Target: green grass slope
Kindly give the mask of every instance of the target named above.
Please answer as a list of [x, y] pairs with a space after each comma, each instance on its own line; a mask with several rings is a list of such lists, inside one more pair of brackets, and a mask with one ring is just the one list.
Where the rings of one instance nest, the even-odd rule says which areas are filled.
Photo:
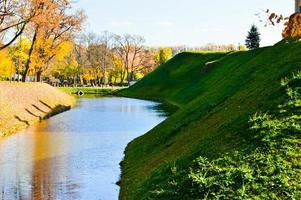
[[178, 55], [167, 63], [140, 81], [129, 89], [122, 92], [119, 94], [125, 95], [129, 95], [134, 97], [143, 98], [148, 98], [161, 100], [168, 101], [168, 102], [179, 106], [186, 103], [190, 101], [197, 96], [202, 89], [200, 86], [201, 77], [206, 75], [202, 71], [202, 67], [208, 62], [217, 60], [226, 55], [226, 53], [183, 53]]
[[[191, 166], [193, 160], [199, 156], [203, 156], [214, 159], [234, 151], [249, 151], [256, 147], [256, 143], [248, 125], [249, 117], [258, 111], [267, 111], [279, 104], [283, 99], [282, 93], [279, 82], [281, 78], [289, 75], [293, 72], [299, 70], [301, 63], [301, 43], [283, 41], [274, 46], [250, 51], [225, 54], [216, 53], [206, 54], [198, 54], [188, 53], [180, 54], [129, 89], [119, 92], [123, 96], [157, 99], [177, 105], [179, 109], [165, 121], [146, 134], [130, 143], [125, 151], [125, 159], [122, 164], [121, 193], [121, 199], [150, 199], [153, 190], [158, 190], [172, 175], [172, 167], [176, 165], [181, 169]], [[216, 61], [209, 65], [210, 70], [204, 70], [205, 62]]]

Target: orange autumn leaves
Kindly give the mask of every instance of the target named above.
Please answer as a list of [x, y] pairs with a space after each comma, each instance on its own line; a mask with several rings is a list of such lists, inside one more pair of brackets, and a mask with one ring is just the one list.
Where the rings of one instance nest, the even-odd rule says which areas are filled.
[[301, 13], [295, 13], [295, 14], [291, 16], [287, 24], [287, 25], [282, 34], [284, 38], [301, 38]]
[[32, 0], [32, 5], [37, 15], [38, 16], [34, 17], [31, 23], [32, 35], [32, 43], [31, 47], [29, 51], [29, 57], [25, 66], [25, 70], [23, 74], [23, 81], [28, 72], [33, 62], [34, 64], [34, 69], [37, 75], [37, 80], [39, 81], [41, 75], [48, 67], [53, 58], [57, 56], [61, 49], [61, 45], [69, 41], [72, 41], [75, 32], [80, 31], [82, 23], [85, 17], [82, 12], [77, 12], [74, 14], [69, 14], [70, 6], [70, 2], [65, 0], [59, 0], [55, 1], [49, 0]]
[[283, 24], [285, 27], [282, 33], [283, 38], [301, 38], [301, 13], [297, 12], [298, 13], [295, 13], [289, 17], [284, 17], [283, 15], [274, 13], [275, 12], [270, 12], [270, 10], [267, 10], [266, 12], [268, 16], [268, 19], [266, 23], [266, 27], [269, 24], [273, 26], [277, 25], [278, 24]]
[[[65, 46], [70, 46], [69, 43], [72, 43], [74, 38], [74, 34], [80, 31], [82, 24], [85, 19], [85, 14], [81, 11], [75, 11], [72, 9], [70, 0], [24, 0], [14, 3], [10, 2], [9, 6], [13, 8], [9, 9], [13, 11], [4, 17], [6, 24], [6, 26], [11, 26], [11, 31], [20, 29], [20, 26], [14, 26], [13, 22], [17, 23], [16, 19], [21, 15], [20, 19], [27, 19], [19, 25], [25, 25], [21, 33], [14, 42], [7, 47], [13, 49], [22, 49], [27, 55], [25, 60], [19, 58], [20, 56], [11, 55], [11, 60], [18, 61], [14, 63], [23, 69], [19, 70], [23, 77], [24, 82], [26, 77], [29, 73], [39, 73], [40, 76], [51, 64], [51, 63], [55, 58], [60, 57], [69, 51]], [[29, 48], [23, 48], [21, 44], [18, 44], [18, 40], [23, 40], [25, 39], [29, 40]], [[0, 1], [0, 14], [8, 9], [5, 2]], [[4, 23], [0, 28], [0, 33], [6, 34]], [[0, 15], [0, 21], [2, 19]], [[15, 60], [14, 57], [18, 57]], [[12, 51], [13, 54], [16, 54]]]

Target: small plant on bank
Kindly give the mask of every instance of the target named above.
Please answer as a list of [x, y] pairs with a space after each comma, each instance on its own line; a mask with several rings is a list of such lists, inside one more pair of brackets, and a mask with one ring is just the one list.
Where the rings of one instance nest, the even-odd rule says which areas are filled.
[[251, 130], [253, 130], [260, 143], [259, 147], [254, 151], [247, 155], [237, 152], [232, 155], [227, 156], [211, 161], [209, 161], [201, 157], [196, 160], [196, 167], [192, 167], [189, 177], [196, 186], [199, 193], [202, 198], [233, 199], [243, 199], [247, 198], [256, 199], [301, 199], [301, 185], [300, 181], [301, 177], [301, 148], [300, 144], [301, 134], [301, 96], [299, 92], [300, 88], [296, 84], [300, 79], [300, 73], [296, 73], [290, 78], [283, 79], [281, 87], [285, 87], [287, 99], [284, 103], [278, 106], [276, 114], [272, 115], [266, 113], [256, 114], [250, 118]]

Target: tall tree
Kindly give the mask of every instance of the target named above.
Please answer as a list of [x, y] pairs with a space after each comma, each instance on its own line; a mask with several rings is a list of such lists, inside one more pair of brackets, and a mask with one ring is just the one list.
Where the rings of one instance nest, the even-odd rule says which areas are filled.
[[249, 32], [248, 33], [246, 40], [246, 44], [247, 48], [252, 49], [256, 49], [260, 47], [260, 43], [261, 39], [260, 38], [260, 34], [257, 27], [254, 25], [253, 24]]
[[143, 45], [145, 41], [143, 37], [135, 35], [126, 34], [122, 36], [116, 35], [115, 36], [115, 45], [114, 49], [116, 53], [120, 58], [123, 62], [124, 68], [124, 70], [121, 76], [121, 82], [122, 84], [125, 78], [125, 75], [127, 75], [127, 81], [128, 83], [133, 80], [133, 76], [136, 70], [143, 62], [144, 57], [143, 56], [144, 51], [144, 47]]
[[80, 30], [83, 21], [85, 17], [81, 11], [74, 14], [70, 12], [71, 5], [69, 0], [31, 0], [31, 8], [37, 15], [31, 20], [30, 24], [30, 30], [29, 32], [32, 38], [32, 44], [29, 53], [28, 59], [26, 63], [25, 68], [22, 79], [23, 83], [26, 79], [26, 77], [30, 68], [32, 60], [34, 54], [37, 54], [36, 58], [40, 59], [44, 65], [42, 66], [35, 66], [38, 82], [44, 67], [48, 65], [51, 60], [55, 57], [62, 43], [72, 39], [74, 33]]
[[[157, 49], [156, 49], [148, 48], [150, 49], [145, 49], [143, 55], [143, 61], [141, 65], [138, 70], [138, 72], [145, 76], [153, 71], [159, 66], [158, 63], [158, 53]], [[170, 49], [171, 51], [173, 50], [171, 49]]]
[[109, 71], [109, 69], [113, 67], [114, 63], [113, 58], [112, 46], [113, 42], [113, 35], [108, 32], [103, 32], [100, 37], [93, 33], [91, 33], [86, 36], [87, 40], [87, 50], [86, 52], [87, 56], [86, 56], [89, 63], [90, 67], [95, 74], [95, 76], [98, 85], [100, 84], [104, 85], [107, 84], [107, 75]]
[[103, 33], [100, 39], [101, 42], [99, 50], [100, 50], [101, 67], [102, 77], [102, 83], [105, 84], [106, 84], [107, 79], [106, 75], [108, 71], [114, 64], [112, 48], [113, 44], [113, 35], [108, 32], [103, 32]]
[[100, 38], [94, 33], [90, 33], [84, 36], [86, 45], [86, 62], [85, 71], [88, 72], [89, 76], [84, 76], [89, 79], [91, 83], [91, 85], [96, 85], [100, 83], [101, 69], [101, 63], [100, 44]]

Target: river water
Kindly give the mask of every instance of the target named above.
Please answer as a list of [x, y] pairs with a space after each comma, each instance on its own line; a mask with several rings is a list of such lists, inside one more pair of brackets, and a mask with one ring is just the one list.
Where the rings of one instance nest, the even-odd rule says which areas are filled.
[[145, 133], [161, 122], [166, 118], [163, 111], [159, 111], [155, 102], [133, 99], [114, 97], [106, 98], [82, 98], [78, 100], [78, 105], [72, 110], [53, 117], [47, 120], [32, 126], [27, 130], [21, 133], [0, 140], [0, 199], [8, 200], [12, 199], [37, 200], [74, 200], [78, 199], [89, 200], [118, 200], [119, 188], [116, 184], [120, 176], [120, 169], [119, 164], [123, 157], [124, 150], [127, 144], [135, 138]]

